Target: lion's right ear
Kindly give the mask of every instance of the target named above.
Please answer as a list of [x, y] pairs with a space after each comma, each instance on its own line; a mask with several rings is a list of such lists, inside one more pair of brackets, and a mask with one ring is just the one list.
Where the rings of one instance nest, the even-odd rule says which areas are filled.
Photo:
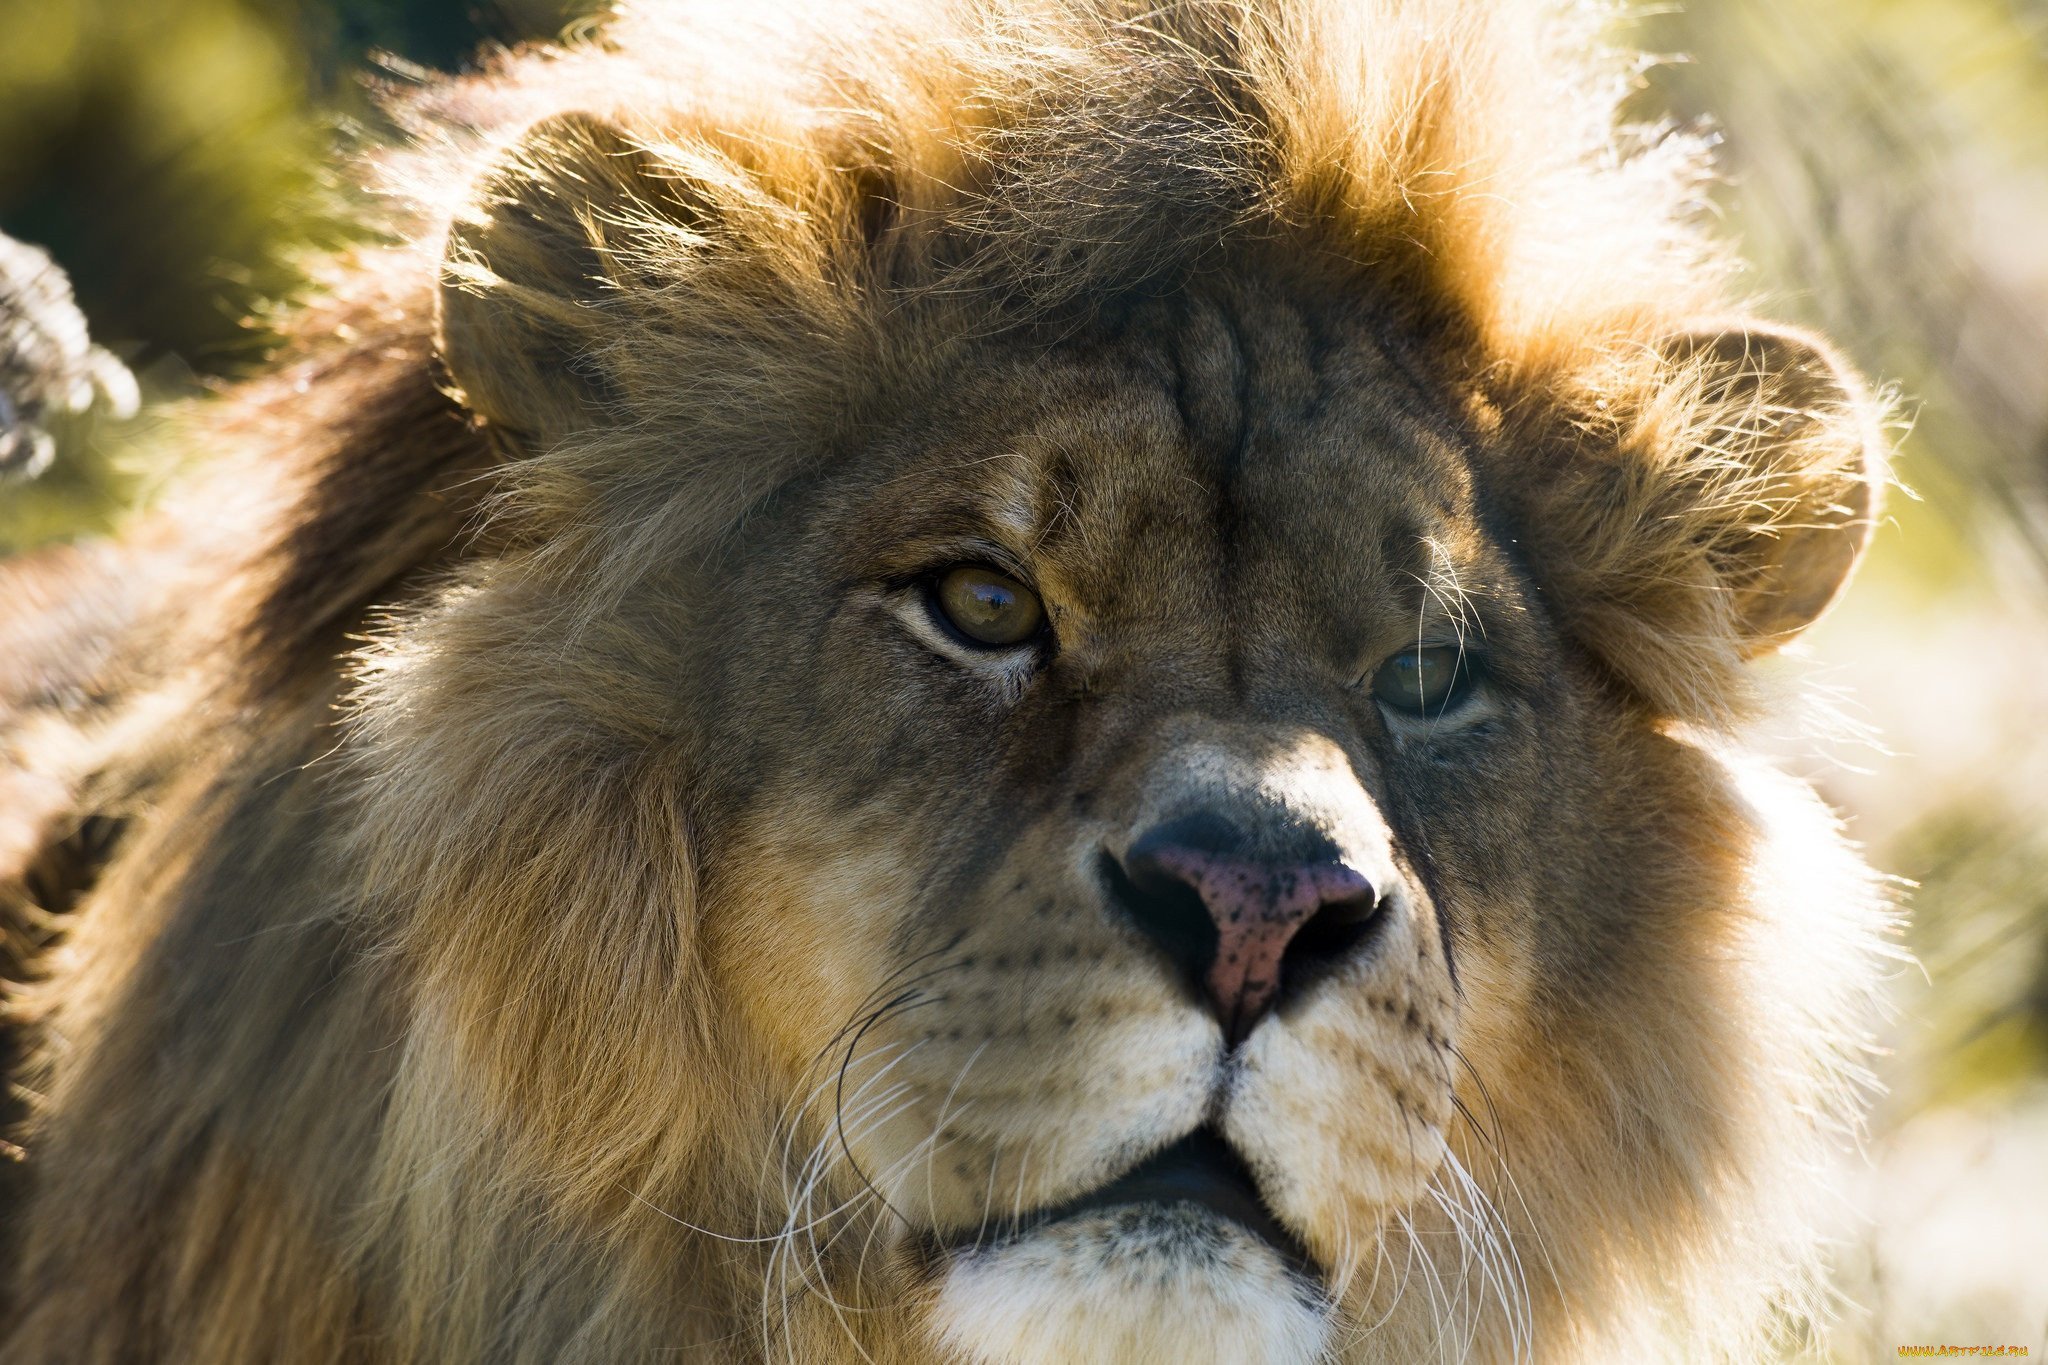
[[651, 233], [673, 239], [701, 227], [705, 207], [690, 201], [682, 181], [664, 174], [655, 157], [612, 125], [589, 115], [554, 116], [528, 128], [483, 176], [450, 230], [440, 270], [438, 337], [441, 354], [466, 406], [525, 447], [543, 446], [604, 419], [618, 392], [602, 351], [611, 313], [630, 302], [622, 284], [645, 265]]
[[1816, 337], [1791, 329], [1739, 318], [1704, 322], [1616, 360], [1567, 413], [1569, 434], [1552, 446], [1547, 470], [1515, 480], [1524, 533], [1561, 623], [1616, 674], [1670, 715], [1712, 716], [1739, 693], [1741, 665], [1790, 641], [1819, 617], [1843, 589], [1871, 537], [1886, 475], [1880, 404], [1848, 365]]

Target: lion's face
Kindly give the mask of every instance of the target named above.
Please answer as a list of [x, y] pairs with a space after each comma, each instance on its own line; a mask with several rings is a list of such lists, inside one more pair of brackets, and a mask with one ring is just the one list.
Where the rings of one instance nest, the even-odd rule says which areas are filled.
[[[1486, 528], [1473, 456], [1450, 417], [1390, 358], [1365, 315], [1264, 281], [1152, 311], [1123, 338], [1081, 351], [976, 353], [867, 448], [787, 490], [721, 561], [704, 634], [727, 660], [709, 689], [703, 810], [711, 971], [818, 1121], [816, 1171], [869, 1182], [901, 1220], [885, 1238], [938, 1285], [938, 1319], [959, 1343], [1039, 1359], [1132, 1358], [1113, 1341], [1224, 1341], [1216, 1359], [1307, 1359], [1322, 1336], [1324, 1304], [1372, 1270], [1379, 1230], [1424, 1201], [1443, 1165], [1468, 1017], [1501, 1035], [1523, 1027], [1521, 980], [1544, 955], [1577, 956], [1594, 926], [1574, 923], [1586, 710], [1512, 547]], [[826, 1215], [828, 1180], [791, 1217]]]

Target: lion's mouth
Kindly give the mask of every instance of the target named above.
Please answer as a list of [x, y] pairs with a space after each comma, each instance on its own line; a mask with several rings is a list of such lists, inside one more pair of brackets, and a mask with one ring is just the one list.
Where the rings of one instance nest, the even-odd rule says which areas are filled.
[[[1089, 1214], [1133, 1206], [1190, 1204], [1242, 1227], [1275, 1249], [1291, 1267], [1306, 1274], [1315, 1274], [1315, 1266], [1304, 1245], [1275, 1218], [1265, 1204], [1254, 1175], [1234, 1147], [1212, 1129], [1202, 1128], [1151, 1156], [1115, 1180], [1066, 1203], [1027, 1213], [1003, 1230], [1009, 1236], [1021, 1236], [1039, 1228]], [[968, 1247], [986, 1239], [971, 1229], [966, 1234], [948, 1240], [949, 1249]]]

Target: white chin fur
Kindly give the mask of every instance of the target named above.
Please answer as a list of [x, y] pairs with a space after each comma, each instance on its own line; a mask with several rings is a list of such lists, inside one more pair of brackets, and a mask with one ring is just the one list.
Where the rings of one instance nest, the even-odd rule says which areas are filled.
[[1270, 1246], [1237, 1225], [1193, 1205], [1120, 1207], [1066, 1219], [999, 1246], [955, 1253], [935, 1307], [935, 1326], [944, 1340], [979, 1365], [1306, 1365], [1322, 1359], [1331, 1329], [1325, 1303]]

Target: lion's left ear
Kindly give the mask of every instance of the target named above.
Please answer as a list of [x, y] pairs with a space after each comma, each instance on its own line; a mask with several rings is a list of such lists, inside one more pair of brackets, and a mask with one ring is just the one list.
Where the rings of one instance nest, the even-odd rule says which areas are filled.
[[1524, 510], [1523, 520], [1560, 616], [1578, 639], [1658, 704], [1677, 712], [1713, 709], [1710, 694], [1722, 685], [1704, 674], [1774, 650], [1811, 625], [1840, 594], [1861, 556], [1877, 518], [1885, 472], [1878, 404], [1852, 370], [1822, 341], [1796, 330], [1741, 320], [1686, 328], [1600, 382], [1571, 425], [1574, 433]]
[[1698, 401], [1710, 419], [1701, 444], [1718, 473], [1708, 472], [1709, 513], [1734, 514], [1719, 566], [1731, 593], [1745, 653], [1759, 654], [1788, 641], [1817, 620], [1842, 592], [1869, 542], [1881, 504], [1885, 465], [1875, 403], [1855, 372], [1818, 338], [1793, 330], [1752, 324], [1685, 335], [1668, 348], [1682, 373], [1697, 375]]

